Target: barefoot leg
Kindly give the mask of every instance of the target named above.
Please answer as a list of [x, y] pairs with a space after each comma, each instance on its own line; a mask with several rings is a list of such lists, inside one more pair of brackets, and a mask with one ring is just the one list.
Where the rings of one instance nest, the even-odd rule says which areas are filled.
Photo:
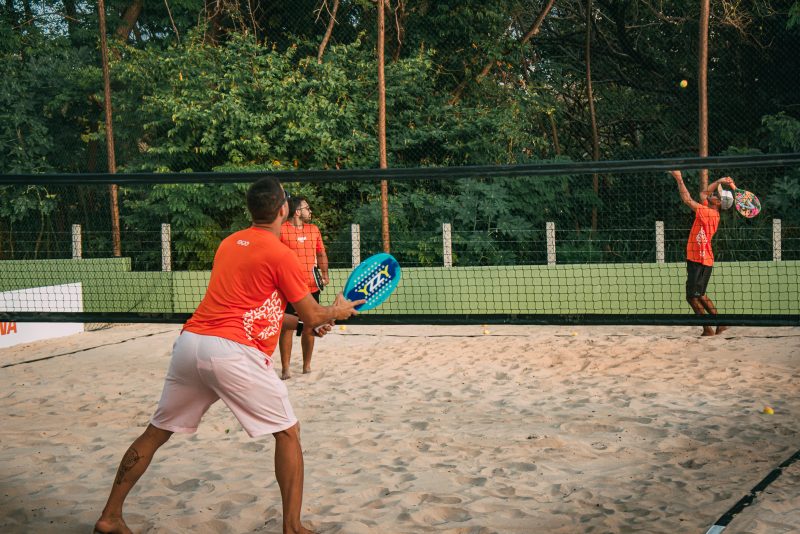
[[315, 343], [315, 337], [312, 329], [302, 331], [301, 341], [303, 356], [303, 373], [306, 374], [311, 372], [311, 363], [312, 355]]
[[122, 517], [124, 502], [128, 494], [149, 465], [155, 453], [171, 436], [172, 432], [157, 428], [149, 424], [143, 434], [135, 440], [126, 452], [120, 464], [106, 505], [100, 517], [95, 525], [95, 530], [102, 533], [125, 534], [130, 534], [131, 530], [127, 526]]
[[283, 506], [283, 534], [291, 533], [310, 534], [313, 532], [302, 526], [300, 518], [302, 505], [304, 476], [304, 467], [302, 451], [299, 436], [299, 423], [289, 429], [273, 434], [276, 440], [275, 461], [275, 471], [281, 494]]
[[285, 380], [291, 378], [290, 365], [292, 347], [294, 332], [292, 331], [283, 331], [280, 336], [279, 343], [279, 347], [281, 359], [281, 379]]

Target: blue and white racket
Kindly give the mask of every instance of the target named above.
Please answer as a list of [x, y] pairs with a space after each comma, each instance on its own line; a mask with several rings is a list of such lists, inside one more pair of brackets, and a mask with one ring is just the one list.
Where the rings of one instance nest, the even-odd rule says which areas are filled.
[[392, 255], [385, 253], [379, 253], [368, 258], [358, 265], [349, 276], [343, 290], [344, 297], [351, 301], [366, 299], [365, 304], [357, 305], [355, 309], [361, 312], [373, 309], [385, 301], [395, 290], [401, 278], [401, 269], [399, 263]]

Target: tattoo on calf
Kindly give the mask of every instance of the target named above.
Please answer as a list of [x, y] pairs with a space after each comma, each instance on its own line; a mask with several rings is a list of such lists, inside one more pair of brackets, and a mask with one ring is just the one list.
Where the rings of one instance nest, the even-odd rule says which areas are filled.
[[141, 458], [137, 451], [132, 446], [125, 454], [120, 464], [115, 481], [117, 485], [121, 484], [125, 475], [130, 471]]

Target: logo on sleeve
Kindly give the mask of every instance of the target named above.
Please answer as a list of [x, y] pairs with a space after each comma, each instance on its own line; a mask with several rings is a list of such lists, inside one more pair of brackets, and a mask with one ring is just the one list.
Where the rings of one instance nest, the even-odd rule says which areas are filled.
[[236, 244], [242, 246], [246, 247], [249, 246], [250, 242], [246, 240], [240, 240], [242, 239], [238, 240], [237, 240]]

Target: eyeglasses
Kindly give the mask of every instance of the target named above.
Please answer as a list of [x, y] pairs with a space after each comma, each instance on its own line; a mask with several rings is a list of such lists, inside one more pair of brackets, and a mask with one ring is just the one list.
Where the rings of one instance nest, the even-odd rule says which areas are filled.
[[287, 203], [291, 198], [291, 196], [288, 191], [284, 190], [284, 199]]
[[302, 211], [303, 210], [307, 210], [308, 212], [312, 212], [311, 207], [307, 205], [305, 206], [299, 207], [298, 209]]

